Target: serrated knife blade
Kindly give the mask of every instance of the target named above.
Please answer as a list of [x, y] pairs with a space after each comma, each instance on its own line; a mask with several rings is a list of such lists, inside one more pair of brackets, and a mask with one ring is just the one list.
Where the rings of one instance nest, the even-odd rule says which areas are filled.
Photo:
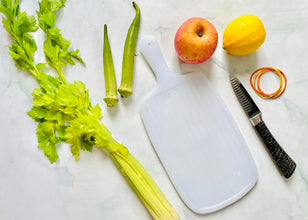
[[232, 73], [229, 73], [230, 81], [233, 89], [242, 107], [246, 113], [252, 124], [256, 130], [270, 154], [278, 169], [285, 178], [289, 178], [294, 172], [296, 167], [296, 163], [292, 159], [283, 149], [278, 143], [273, 136], [265, 124], [262, 118], [262, 114], [261, 112], [247, 91], [236, 76]]

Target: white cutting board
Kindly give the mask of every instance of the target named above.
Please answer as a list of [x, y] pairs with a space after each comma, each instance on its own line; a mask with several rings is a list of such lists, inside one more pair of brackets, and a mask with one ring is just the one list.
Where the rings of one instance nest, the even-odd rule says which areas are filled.
[[155, 74], [157, 81], [157, 85], [144, 99], [141, 104], [140, 112], [148, 135], [168, 175], [181, 198], [191, 210], [200, 214], [209, 213], [220, 209], [236, 201], [246, 194], [255, 185], [258, 176], [256, 167], [248, 148], [240, 132], [231, 115], [216, 90], [202, 73], [192, 73], [181, 75], [176, 75], [169, 70], [156, 40], [152, 35], [142, 38], [140, 46], [141, 51]]

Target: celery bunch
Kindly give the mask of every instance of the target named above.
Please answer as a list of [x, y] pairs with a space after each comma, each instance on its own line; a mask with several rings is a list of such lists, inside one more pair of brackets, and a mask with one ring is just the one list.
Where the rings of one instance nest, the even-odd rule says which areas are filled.
[[14, 40], [13, 44], [9, 48], [9, 53], [13, 59], [17, 67], [23, 70], [29, 71], [37, 80], [39, 87], [34, 89], [32, 94], [33, 98], [33, 106], [27, 114], [39, 123], [36, 131], [38, 140], [38, 147], [43, 150], [45, 156], [53, 163], [58, 159], [58, 155], [56, 145], [61, 142], [66, 142], [71, 144], [71, 152], [77, 161], [80, 149], [83, 150], [91, 151], [94, 146], [106, 150], [136, 193], [137, 193], [147, 209], [154, 219], [179, 219], [179, 216], [164, 196], [148, 173], [129, 152], [127, 148], [112, 137], [111, 133], [103, 124], [100, 120], [101, 115], [101, 108], [97, 105], [93, 106], [90, 101], [88, 91], [82, 82], [76, 80], [73, 84], [68, 83], [62, 71], [61, 67], [68, 63], [75, 64], [74, 59], [83, 62], [78, 55], [79, 50], [73, 51], [69, 50], [70, 42], [62, 37], [59, 29], [53, 27], [55, 22], [54, 12], [64, 6], [65, 0], [43, 0], [40, 3], [40, 9], [37, 13], [39, 18], [39, 26], [46, 33], [47, 38], [44, 44], [44, 50], [47, 63], [57, 71], [60, 77], [55, 77], [42, 72], [41, 69], [45, 64], [34, 62], [34, 55], [37, 49], [37, 45], [33, 38], [29, 33], [37, 31], [36, 20], [34, 16], [29, 16], [24, 12], [20, 12], [19, 4], [19, 0], [1, 0], [0, 11], [6, 17], [3, 17], [3, 25]]

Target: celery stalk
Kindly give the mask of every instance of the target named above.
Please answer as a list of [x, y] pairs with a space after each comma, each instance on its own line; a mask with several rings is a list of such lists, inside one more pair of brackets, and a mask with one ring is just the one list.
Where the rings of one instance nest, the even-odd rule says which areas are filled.
[[147, 209], [154, 219], [159, 220], [180, 219], [177, 213], [165, 197], [156, 184], [150, 176], [137, 160], [129, 153], [127, 155], [123, 155], [117, 152], [109, 154], [119, 168], [123, 175], [137, 194]]

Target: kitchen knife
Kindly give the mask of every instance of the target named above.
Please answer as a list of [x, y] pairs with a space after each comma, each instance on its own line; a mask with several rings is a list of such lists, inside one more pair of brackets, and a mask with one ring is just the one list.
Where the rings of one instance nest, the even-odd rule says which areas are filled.
[[230, 73], [230, 79], [232, 87], [240, 103], [250, 120], [252, 124], [263, 141], [265, 145], [277, 166], [280, 171], [285, 178], [289, 178], [293, 173], [296, 167], [296, 163], [292, 159], [283, 149], [274, 138], [262, 119], [262, 115], [261, 112], [244, 87], [239, 80], [234, 74]]

